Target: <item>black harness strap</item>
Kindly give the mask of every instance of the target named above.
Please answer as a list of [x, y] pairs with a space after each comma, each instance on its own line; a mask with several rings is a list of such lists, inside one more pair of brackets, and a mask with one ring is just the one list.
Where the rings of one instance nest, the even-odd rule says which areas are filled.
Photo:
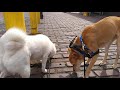
[[84, 79], [85, 77], [86, 68], [85, 63], [85, 55], [84, 57]]
[[75, 45], [75, 44], [69, 47], [72, 48], [79, 54], [81, 54], [85, 57], [91, 58], [97, 54], [99, 53], [99, 48], [96, 52], [92, 53], [94, 52], [89, 53], [85, 52], [86, 51], [79, 49], [83, 47], [79, 45]]

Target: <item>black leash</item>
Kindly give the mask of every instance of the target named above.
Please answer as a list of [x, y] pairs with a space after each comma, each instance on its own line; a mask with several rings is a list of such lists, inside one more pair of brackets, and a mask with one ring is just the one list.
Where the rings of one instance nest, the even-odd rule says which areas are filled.
[[48, 63], [48, 71], [47, 78], [50, 78], [50, 70], [51, 58], [49, 58]]
[[84, 57], [84, 79], [85, 77], [86, 68], [85, 63], [85, 55]]

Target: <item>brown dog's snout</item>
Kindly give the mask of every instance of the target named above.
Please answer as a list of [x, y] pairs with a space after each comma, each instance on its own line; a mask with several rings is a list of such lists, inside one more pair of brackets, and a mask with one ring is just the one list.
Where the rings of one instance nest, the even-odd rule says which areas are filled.
[[75, 65], [77, 62], [77, 60], [84, 60], [83, 56], [81, 55], [80, 55], [73, 50], [72, 49], [68, 49], [70, 50], [69, 56], [69, 60], [72, 65]]
[[76, 58], [75, 54], [70, 54], [69, 56], [69, 60], [72, 65], [76, 64], [77, 60], [77, 56]]

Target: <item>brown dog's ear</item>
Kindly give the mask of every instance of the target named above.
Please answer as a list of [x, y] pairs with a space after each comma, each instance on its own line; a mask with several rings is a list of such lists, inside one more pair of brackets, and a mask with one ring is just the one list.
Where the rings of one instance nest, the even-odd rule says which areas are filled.
[[71, 48], [68, 48], [68, 53], [72, 52], [71, 51]]

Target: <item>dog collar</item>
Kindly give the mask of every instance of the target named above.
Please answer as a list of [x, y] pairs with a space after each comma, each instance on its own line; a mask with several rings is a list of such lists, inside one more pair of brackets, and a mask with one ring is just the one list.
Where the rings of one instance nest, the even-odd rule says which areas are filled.
[[90, 58], [91, 58], [97, 54], [99, 53], [99, 49], [95, 52], [92, 51], [85, 45], [82, 38], [82, 34], [80, 37], [80, 41], [82, 44], [82, 48], [84, 51], [85, 53], [85, 50], [89, 51], [87, 50], [91, 51], [91, 52], [92, 53], [87, 53], [83, 56]]
[[[85, 57], [91, 58], [97, 54], [99, 53], [99, 49], [95, 52], [93, 52], [85, 45], [83, 41], [82, 36], [80, 36], [80, 41], [82, 44], [83, 45], [74, 44], [74, 41], [77, 36], [70, 42], [70, 43], [69, 47], [74, 49], [78, 54], [81, 54]], [[90, 54], [88, 51], [88, 50], [92, 52]], [[81, 49], [82, 49], [82, 50], [81, 51]]]

